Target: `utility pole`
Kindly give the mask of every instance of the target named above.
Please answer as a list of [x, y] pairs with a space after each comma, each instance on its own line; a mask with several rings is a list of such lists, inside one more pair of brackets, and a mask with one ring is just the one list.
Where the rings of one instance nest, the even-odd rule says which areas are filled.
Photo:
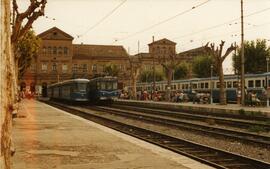
[[245, 77], [244, 64], [244, 27], [243, 12], [243, 0], [241, 0], [241, 105], [244, 106], [245, 104], [245, 79], [244, 75]]
[[[154, 55], [152, 51], [153, 63], [153, 86], [152, 91], [153, 89], [152, 94], [152, 101], [153, 99], [153, 95], [156, 89], [156, 82], [155, 67], [155, 53]], [[152, 42], [154, 42], [154, 36], [152, 36]]]

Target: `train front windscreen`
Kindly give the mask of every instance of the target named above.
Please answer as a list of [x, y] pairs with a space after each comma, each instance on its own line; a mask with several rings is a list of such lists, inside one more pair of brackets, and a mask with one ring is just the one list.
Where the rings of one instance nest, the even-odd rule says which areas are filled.
[[99, 81], [97, 85], [99, 90], [111, 90], [109, 91], [113, 90], [117, 90], [117, 81]]

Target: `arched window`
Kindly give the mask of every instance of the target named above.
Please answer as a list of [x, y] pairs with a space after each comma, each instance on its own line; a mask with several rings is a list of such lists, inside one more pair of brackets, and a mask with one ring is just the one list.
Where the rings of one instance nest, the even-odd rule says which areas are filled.
[[47, 53], [50, 54], [52, 53], [52, 49], [50, 45], [48, 48], [48, 49]]
[[62, 47], [58, 47], [58, 54], [61, 55], [62, 55]]
[[56, 63], [53, 63], [52, 67], [52, 71], [56, 71], [57, 70], [57, 66]]
[[57, 47], [54, 46], [53, 49], [53, 54], [57, 54]]
[[68, 48], [66, 47], [62, 48], [64, 49], [63, 52], [66, 56], [68, 53]]
[[46, 54], [46, 47], [44, 45], [43, 50], [43, 54]]

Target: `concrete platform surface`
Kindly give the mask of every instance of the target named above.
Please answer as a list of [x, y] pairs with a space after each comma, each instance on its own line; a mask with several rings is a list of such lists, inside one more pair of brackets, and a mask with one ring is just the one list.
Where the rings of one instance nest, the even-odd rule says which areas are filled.
[[19, 108], [18, 118], [14, 119], [12, 134], [16, 152], [12, 159], [12, 169], [189, 169], [209, 169], [212, 168], [183, 156], [174, 153], [156, 146], [118, 132], [89, 121], [83, 119], [34, 100], [23, 100]]
[[150, 101], [135, 100], [131, 100], [119, 99], [115, 102], [124, 103], [136, 103], [140, 104], [157, 105], [162, 105], [168, 107], [176, 107], [176, 106], [181, 109], [189, 110], [193, 110], [198, 111], [196, 110], [215, 112], [223, 112], [234, 113], [238, 113], [238, 111], [242, 109], [246, 112], [253, 112], [257, 113], [260, 112], [260, 113], [269, 117], [270, 117], [270, 107], [258, 107], [260, 106], [254, 107], [246, 106], [242, 106], [238, 104], [234, 104], [220, 105], [215, 103], [211, 104], [194, 104], [191, 102], [176, 103], [174, 102], [156, 101], [148, 100]]

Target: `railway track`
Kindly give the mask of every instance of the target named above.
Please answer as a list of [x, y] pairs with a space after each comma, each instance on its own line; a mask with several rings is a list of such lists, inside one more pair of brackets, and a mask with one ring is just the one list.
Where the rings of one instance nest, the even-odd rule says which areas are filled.
[[174, 137], [161, 133], [154, 131], [137, 127], [132, 125], [126, 124], [122, 122], [98, 115], [94, 113], [89, 110], [83, 110], [79, 107], [75, 108], [75, 107], [71, 108], [70, 106], [59, 104], [46, 102], [46, 103], [64, 110], [80, 117], [90, 120], [119, 131], [146, 141], [157, 145], [186, 156], [201, 162], [219, 169], [270, 169], [270, 163], [265, 162], [236, 154], [218, 149], [203, 145], [192, 142]]
[[90, 107], [91, 109], [99, 111], [103, 111], [120, 116], [128, 118], [131, 118], [140, 121], [145, 121], [153, 123], [157, 123], [160, 125], [162, 125], [174, 127], [187, 130], [190, 131], [199, 132], [205, 135], [212, 136], [220, 136], [224, 138], [232, 138], [230, 139], [241, 141], [245, 143], [253, 144], [255, 143], [260, 145], [260, 146], [269, 148], [270, 146], [270, 137], [249, 133], [232, 130], [208, 126], [203, 125], [184, 121], [180, 119], [170, 118], [172, 117], [166, 117], [158, 115], [146, 114], [132, 111], [121, 110], [113, 108], [106, 107], [102, 107], [98, 106], [100, 107]]
[[239, 117], [238, 116], [233, 118], [231, 116], [230, 118], [226, 117], [218, 117], [218, 114], [212, 115], [206, 115], [191, 113], [183, 112], [168, 110], [163, 110], [152, 108], [137, 107], [133, 106], [121, 105], [114, 105], [111, 107], [128, 110], [138, 111], [146, 113], [153, 114], [170, 117], [175, 117], [175, 118], [192, 120], [197, 121], [201, 121], [205, 122], [206, 119], [210, 120], [210, 119], [214, 121], [216, 125], [217, 124], [228, 126], [236, 127], [238, 128], [247, 129], [251, 127], [252, 126], [256, 126], [268, 132], [270, 132], [270, 124], [266, 124], [265, 122], [267, 119], [263, 121], [255, 121], [254, 119], [250, 120], [244, 119], [246, 120], [240, 119], [235, 119]]

